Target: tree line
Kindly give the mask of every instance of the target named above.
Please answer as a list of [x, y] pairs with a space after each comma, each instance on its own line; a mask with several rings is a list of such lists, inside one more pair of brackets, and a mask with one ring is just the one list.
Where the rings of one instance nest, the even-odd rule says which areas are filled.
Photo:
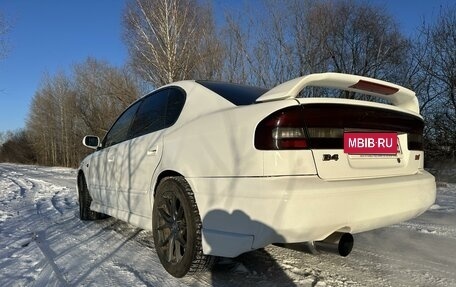
[[172, 82], [185, 79], [208, 79], [250, 84], [269, 88], [287, 80], [308, 74], [331, 71], [373, 77], [402, 85], [416, 92], [425, 121], [425, 148], [429, 159], [436, 161], [454, 159], [456, 146], [456, 5], [442, 9], [434, 22], [423, 22], [413, 35], [406, 36], [400, 31], [398, 23], [386, 10], [367, 2], [345, 0], [341, 1], [322, 0], [318, 1], [300, 0], [246, 2], [241, 10], [225, 9], [223, 23], [215, 23], [215, 13], [210, 3], [193, 0], [129, 0], [124, 10], [122, 22], [124, 42], [129, 52], [128, 62], [122, 67], [115, 67], [102, 60], [91, 58], [71, 67], [71, 72], [43, 76], [41, 83], [33, 97], [26, 126], [23, 130], [3, 136], [0, 152], [0, 160], [48, 165], [76, 166], [89, 151], [80, 145], [82, 137], [88, 133], [102, 137], [120, 112], [147, 90]]

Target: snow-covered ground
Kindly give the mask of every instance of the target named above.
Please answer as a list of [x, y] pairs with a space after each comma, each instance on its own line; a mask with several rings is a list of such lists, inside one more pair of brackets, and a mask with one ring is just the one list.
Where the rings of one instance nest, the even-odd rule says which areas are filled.
[[63, 168], [52, 168], [5, 164], [0, 164], [0, 286], [307, 286], [456, 286], [456, 183], [439, 183], [437, 202], [428, 212], [413, 220], [386, 228], [355, 235], [354, 251], [346, 259], [328, 254], [313, 255], [273, 246], [242, 255], [237, 258], [220, 262], [213, 271], [180, 279], [176, 279], [167, 274], [161, 266], [152, 246], [152, 234], [111, 218], [95, 222], [82, 222], [77, 218], [78, 209], [75, 176], [75, 170]]

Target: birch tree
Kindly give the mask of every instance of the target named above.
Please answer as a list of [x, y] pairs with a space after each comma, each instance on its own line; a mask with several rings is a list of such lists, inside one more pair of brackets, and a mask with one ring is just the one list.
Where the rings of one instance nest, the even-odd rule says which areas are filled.
[[155, 86], [160, 86], [174, 81], [196, 77], [201, 78], [214, 78], [219, 74], [221, 59], [219, 61], [221, 46], [215, 38], [215, 29], [210, 8], [203, 7], [195, 0], [130, 0], [124, 13], [124, 38], [130, 54], [130, 63], [134, 70], [146, 81], [151, 83]]
[[72, 88], [70, 79], [62, 73], [59, 73], [53, 77], [46, 75], [41, 85], [32, 100], [31, 108], [27, 125], [28, 136], [30, 137], [38, 162], [47, 165], [58, 165], [69, 166], [73, 163], [74, 155], [72, 156], [74, 149], [72, 143], [73, 119], [75, 118], [74, 101], [74, 92]]
[[74, 72], [69, 76], [63, 73], [58, 73], [54, 75], [45, 75], [32, 100], [28, 118], [26, 132], [38, 163], [45, 165], [77, 166], [82, 158], [89, 152], [81, 143], [83, 136], [89, 134], [97, 135], [103, 137], [107, 130], [119, 114], [140, 95], [134, 77], [127, 70], [113, 67], [105, 62], [89, 58], [84, 62], [74, 66]]

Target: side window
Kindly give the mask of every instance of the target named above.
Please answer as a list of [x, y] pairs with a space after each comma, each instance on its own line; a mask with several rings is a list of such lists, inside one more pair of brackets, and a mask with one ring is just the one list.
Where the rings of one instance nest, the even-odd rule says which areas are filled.
[[108, 147], [124, 141], [128, 139], [128, 132], [133, 120], [137, 110], [141, 102], [137, 102], [126, 110], [116, 121], [109, 131], [104, 140], [103, 147]]
[[179, 89], [175, 88], [171, 88], [169, 91], [167, 107], [167, 110], [165, 122], [165, 127], [169, 127], [173, 125], [177, 120], [183, 108], [186, 98], [185, 93]]
[[140, 136], [165, 128], [165, 119], [166, 109], [168, 94], [168, 89], [154, 93], [144, 98], [143, 102], [139, 109], [133, 124], [130, 134], [131, 138]]

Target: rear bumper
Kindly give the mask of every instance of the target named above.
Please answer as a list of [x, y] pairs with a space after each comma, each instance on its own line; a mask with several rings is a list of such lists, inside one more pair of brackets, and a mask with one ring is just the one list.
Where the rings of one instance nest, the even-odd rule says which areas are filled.
[[336, 231], [356, 233], [383, 227], [416, 217], [428, 209], [435, 202], [436, 190], [434, 177], [424, 170], [414, 175], [372, 179], [335, 181], [325, 181], [315, 176], [270, 177], [222, 178], [186, 178], [194, 192], [203, 224], [203, 250], [205, 254], [230, 257], [274, 243], [289, 243], [321, 240]]

